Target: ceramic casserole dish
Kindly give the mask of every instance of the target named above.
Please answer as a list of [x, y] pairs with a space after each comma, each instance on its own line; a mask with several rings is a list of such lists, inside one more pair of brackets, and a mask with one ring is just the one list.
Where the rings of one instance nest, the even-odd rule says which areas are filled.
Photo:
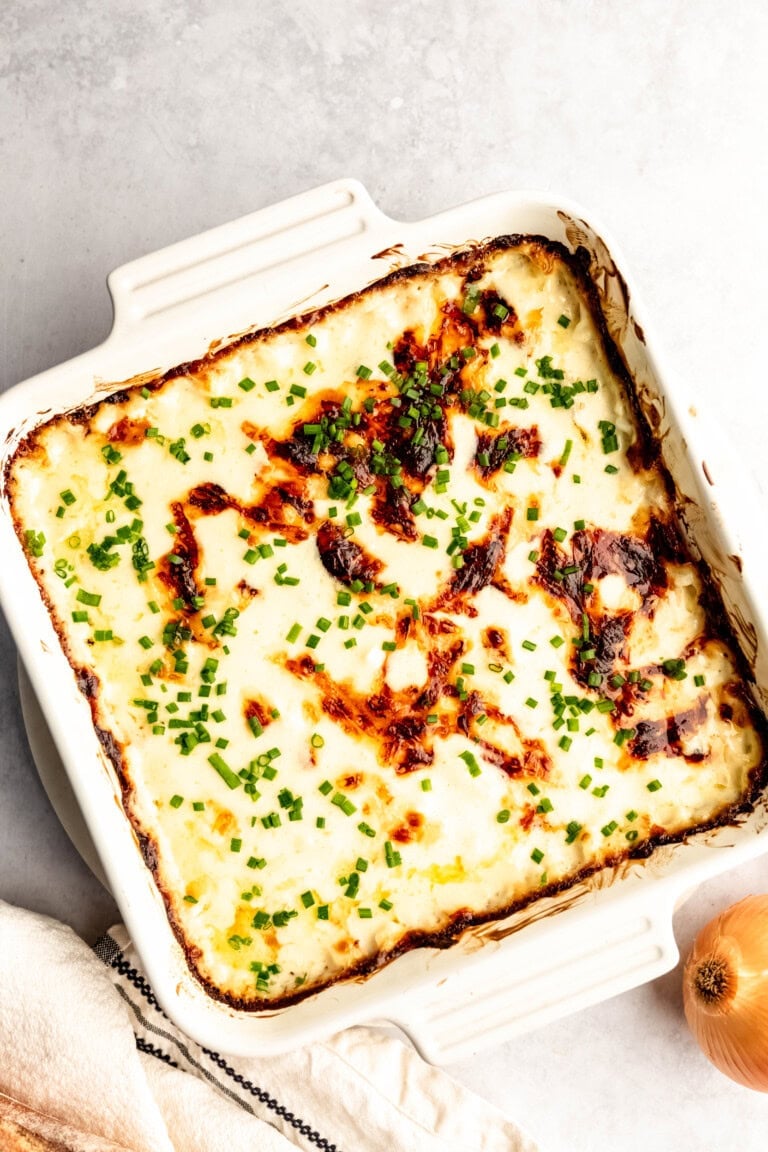
[[[402, 1026], [429, 1060], [444, 1062], [622, 991], [668, 970], [677, 959], [671, 924], [674, 905], [704, 878], [758, 854], [768, 846], [768, 823], [762, 795], [748, 812], [724, 824], [657, 847], [647, 859], [625, 859], [505, 917], [467, 927], [448, 948], [415, 947], [368, 974], [337, 981], [294, 1003], [254, 1014], [210, 994], [188, 965], [133, 827], [124, 814], [117, 774], [94, 730], [90, 709], [63, 651], [13, 525], [8, 491], [1, 491], [0, 522], [3, 556], [0, 587], [4, 609], [124, 919], [164, 1010], [191, 1036], [212, 1049], [233, 1054], [274, 1053], [355, 1023], [386, 1020]], [[358, 183], [341, 180], [127, 265], [108, 278], [116, 313], [112, 333], [102, 347], [16, 387], [0, 400], [0, 476], [22, 440], [40, 423], [114, 393], [122, 381], [151, 377], [226, 344], [228, 339], [319, 309], [415, 262], [430, 264], [488, 238], [522, 233], [562, 245], [587, 265], [604, 324], [632, 378], [634, 395], [674, 484], [677, 513], [693, 555], [703, 560], [720, 592], [729, 622], [757, 687], [757, 706], [765, 712], [765, 637], [750, 579], [762, 570], [762, 544], [749, 529], [742, 477], [736, 481], [732, 459], [706, 425], [681, 382], [671, 387], [648, 348], [645, 326], [614, 245], [574, 206], [523, 193], [496, 195], [411, 225], [383, 217]]]

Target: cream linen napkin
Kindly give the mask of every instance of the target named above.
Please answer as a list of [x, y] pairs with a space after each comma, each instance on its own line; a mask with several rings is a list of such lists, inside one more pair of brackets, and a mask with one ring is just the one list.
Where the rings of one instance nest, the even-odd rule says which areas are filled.
[[[295, 1148], [316, 1152], [533, 1152], [535, 1147], [510, 1120], [419, 1057], [412, 1048], [384, 1029], [358, 1027], [281, 1057], [235, 1061], [199, 1047], [179, 1032], [159, 1009], [123, 926], [113, 929], [92, 952], [70, 929], [54, 921], [0, 902], [0, 1091], [29, 1108], [135, 1152], [290, 1152]], [[75, 1149], [95, 1147], [85, 1135], [66, 1146]]]

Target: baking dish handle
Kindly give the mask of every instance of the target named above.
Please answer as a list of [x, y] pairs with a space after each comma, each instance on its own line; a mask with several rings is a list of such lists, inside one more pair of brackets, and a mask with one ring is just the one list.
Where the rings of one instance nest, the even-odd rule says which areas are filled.
[[381, 213], [362, 184], [353, 179], [342, 179], [319, 187], [143, 257], [121, 267], [110, 274], [107, 281], [115, 312], [111, 338], [120, 338], [175, 309], [202, 301], [207, 305], [213, 295], [219, 295], [269, 271], [271, 280], [280, 269], [306, 256], [340, 246], [367, 231], [392, 223]]
[[[408, 1035], [427, 1061], [443, 1065], [474, 1055], [481, 1049], [543, 1025], [657, 977], [675, 966], [679, 956], [672, 929], [673, 899], [666, 899], [656, 891], [632, 902], [628, 908], [623, 902], [601, 909], [591, 908], [589, 918], [579, 916], [565, 929], [558, 917], [531, 927], [510, 947], [499, 946], [490, 956], [478, 955], [475, 961], [439, 982], [430, 992], [407, 998], [389, 1018]], [[531, 928], [544, 929], [530, 939]]]

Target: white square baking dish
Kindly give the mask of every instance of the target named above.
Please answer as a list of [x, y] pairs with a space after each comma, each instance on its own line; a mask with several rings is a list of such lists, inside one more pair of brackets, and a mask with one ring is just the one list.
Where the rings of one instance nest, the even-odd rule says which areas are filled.
[[[108, 880], [162, 1006], [180, 1027], [205, 1046], [235, 1055], [277, 1052], [353, 1024], [385, 1019], [403, 1027], [428, 1059], [443, 1063], [634, 986], [672, 967], [678, 958], [671, 927], [674, 905], [704, 878], [768, 850], [768, 805], [762, 797], [748, 818], [655, 850], [649, 860], [625, 862], [501, 921], [470, 929], [449, 949], [422, 948], [407, 953], [367, 978], [338, 983], [294, 1005], [269, 1013], [240, 1012], [211, 998], [190, 972], [121, 804], [119, 783], [94, 733], [90, 711], [61, 648], [13, 527], [5, 492], [0, 489], [0, 595], [9, 622], [103, 864]], [[646, 342], [644, 322], [614, 245], [575, 206], [529, 193], [500, 193], [417, 223], [403, 224], [382, 215], [359, 183], [345, 179], [317, 189], [124, 266], [108, 277], [115, 310], [113, 331], [103, 346], [17, 386], [0, 399], [0, 476], [21, 438], [40, 421], [103, 396], [129, 377], [155, 373], [200, 356], [224, 337], [263, 327], [351, 293], [395, 269], [497, 235], [528, 232], [585, 252], [610, 334], [627, 362], [640, 401], [677, 488], [681, 517], [695, 552], [704, 558], [721, 590], [732, 625], [757, 684], [760, 707], [767, 710], [766, 637], [752, 583], [763, 570], [765, 546], [753, 529], [755, 500], [721, 438], [708, 429], [684, 384], [662, 376]]]

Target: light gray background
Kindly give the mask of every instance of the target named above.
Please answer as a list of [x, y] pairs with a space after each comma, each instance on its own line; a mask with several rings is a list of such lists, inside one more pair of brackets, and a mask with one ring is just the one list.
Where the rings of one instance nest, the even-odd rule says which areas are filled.
[[[538, 188], [578, 199], [618, 236], [645, 297], [648, 314], [673, 371], [695, 385], [701, 402], [732, 439], [744, 470], [761, 469], [768, 408], [765, 360], [768, 172], [766, 129], [768, 6], [752, 1], [637, 0], [440, 3], [217, 0], [5, 0], [0, 5], [0, 390], [84, 350], [106, 337], [112, 319], [103, 277], [125, 261], [340, 175], [358, 176], [389, 215], [414, 219], [484, 193], [507, 188]], [[653, 1146], [657, 1152], [762, 1151], [768, 1132], [768, 1098], [738, 1088], [709, 1068], [687, 1034], [681, 1012], [678, 973], [455, 1067], [454, 1074], [514, 1115], [552, 1152]], [[92, 940], [115, 916], [111, 900], [86, 871], [56, 821], [32, 767], [19, 714], [13, 645], [0, 618], [0, 897], [55, 915]], [[768, 890], [768, 865], [759, 862], [708, 885], [679, 913], [676, 928], [682, 949], [712, 912], [750, 891]], [[756, 529], [765, 531], [765, 509], [755, 506]]]

